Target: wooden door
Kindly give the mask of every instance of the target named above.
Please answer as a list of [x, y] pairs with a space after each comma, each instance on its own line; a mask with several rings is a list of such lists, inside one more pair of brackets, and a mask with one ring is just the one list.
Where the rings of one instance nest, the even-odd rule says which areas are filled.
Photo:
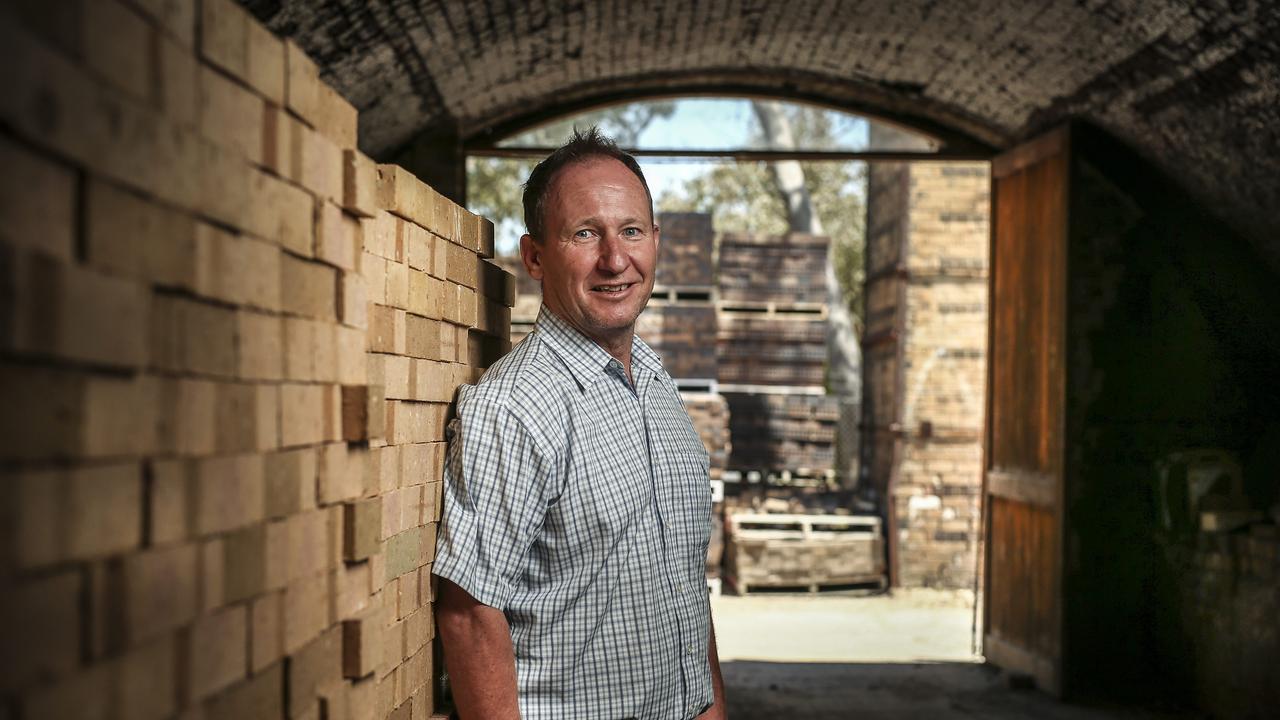
[[1032, 676], [1040, 688], [1057, 696], [1062, 692], [1064, 478], [1066, 277], [1069, 134], [1063, 128], [1004, 153], [992, 162], [992, 233], [989, 320], [989, 355], [984, 487], [986, 544], [984, 582], [984, 654], [993, 665]]

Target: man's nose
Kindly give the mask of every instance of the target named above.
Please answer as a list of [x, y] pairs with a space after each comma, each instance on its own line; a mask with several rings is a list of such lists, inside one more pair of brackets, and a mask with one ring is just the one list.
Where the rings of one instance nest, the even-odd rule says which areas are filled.
[[623, 239], [615, 234], [606, 234], [601, 240], [599, 245], [600, 251], [598, 262], [598, 268], [602, 271], [617, 275], [626, 269], [630, 261]]

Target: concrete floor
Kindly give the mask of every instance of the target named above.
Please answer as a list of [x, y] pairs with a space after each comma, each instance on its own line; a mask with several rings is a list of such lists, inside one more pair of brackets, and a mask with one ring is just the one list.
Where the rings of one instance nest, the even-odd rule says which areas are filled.
[[972, 606], [969, 593], [900, 590], [892, 596], [784, 595], [722, 596], [711, 601], [732, 720], [868, 718], [878, 720], [989, 718], [995, 719], [1094, 720], [1185, 717], [1143, 711], [1077, 707], [1061, 704], [1034, 690], [1012, 689], [1006, 677], [971, 654]]

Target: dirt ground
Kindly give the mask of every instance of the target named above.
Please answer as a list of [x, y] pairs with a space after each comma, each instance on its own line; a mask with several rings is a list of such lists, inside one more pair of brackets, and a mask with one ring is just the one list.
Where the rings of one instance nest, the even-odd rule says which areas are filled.
[[876, 720], [954, 719], [967, 718], [1069, 720], [1110, 720], [1114, 718], [1183, 718], [1144, 711], [1066, 706], [1032, 689], [1013, 689], [1007, 678], [972, 653], [972, 597], [970, 593], [916, 590], [867, 597], [844, 594], [721, 596], [711, 604], [732, 720], [869, 718]]

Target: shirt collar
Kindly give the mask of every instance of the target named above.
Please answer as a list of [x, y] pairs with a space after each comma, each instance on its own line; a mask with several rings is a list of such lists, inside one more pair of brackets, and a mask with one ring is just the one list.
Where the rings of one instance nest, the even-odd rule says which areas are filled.
[[[581, 388], [585, 388], [603, 377], [611, 363], [617, 362], [615, 358], [596, 343], [572, 326], [544, 305], [540, 309], [536, 324], [536, 328], [540, 336], [564, 362]], [[662, 368], [660, 360], [654, 351], [637, 336], [632, 337], [632, 361], [633, 377], [638, 369], [657, 374]]]

